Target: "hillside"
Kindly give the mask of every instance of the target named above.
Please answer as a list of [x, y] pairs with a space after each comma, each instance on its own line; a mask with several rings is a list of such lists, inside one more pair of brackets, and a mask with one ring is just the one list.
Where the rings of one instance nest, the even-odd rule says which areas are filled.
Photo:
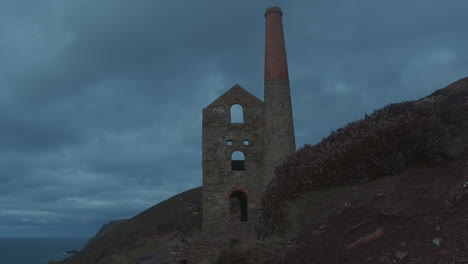
[[359, 185], [335, 187], [324, 190], [304, 193], [301, 198], [287, 203], [286, 208], [291, 225], [284, 235], [271, 235], [267, 240], [226, 252], [218, 260], [217, 264], [232, 264], [236, 263], [257, 264], [366, 264], [376, 263], [380, 264], [407, 263], [428, 264], [467, 263], [468, 253], [468, 154], [461, 157], [434, 166], [423, 163], [412, 164], [402, 172]]
[[[186, 235], [201, 229], [201, 211], [198, 206], [189, 209], [189, 203], [193, 200], [202, 201], [202, 187], [198, 187], [178, 194], [146, 210], [132, 218], [121, 223], [111, 229], [111, 230], [97, 236], [90, 241], [83, 250], [62, 262], [65, 264], [95, 264], [99, 263], [108, 264], [118, 264], [122, 263], [127, 264], [144, 256], [156, 253], [162, 248], [160, 241], [166, 242], [171, 240], [173, 235], [179, 234]], [[164, 247], [163, 251], [167, 251]]]
[[263, 220], [267, 226], [268, 240], [248, 245], [223, 253], [217, 263], [325, 263], [468, 263], [468, 169], [468, 78], [464, 78], [419, 100], [388, 105], [363, 118], [335, 131], [316, 145], [305, 145], [276, 168], [276, 176], [270, 184], [263, 198]]
[[295, 199], [305, 192], [312, 190], [319, 190], [337, 186], [343, 186], [368, 182], [372, 180], [399, 172], [407, 168], [411, 162], [418, 161], [436, 164], [444, 160], [453, 158], [460, 154], [462, 144], [457, 144], [454, 137], [465, 132], [461, 130], [468, 106], [466, 102], [468, 97], [468, 77], [458, 81], [419, 100], [391, 104], [375, 111], [370, 115], [366, 114], [364, 118], [350, 123], [344, 127], [331, 132], [329, 136], [316, 145], [305, 145], [276, 168], [276, 176], [269, 185], [263, 199], [263, 211], [265, 220], [272, 229], [279, 230], [288, 225], [284, 220], [284, 211], [280, 209], [284, 201]]
[[[335, 131], [316, 145], [305, 145], [276, 168], [276, 176], [269, 185], [263, 199], [263, 208], [265, 239], [251, 244], [238, 246], [222, 254], [216, 263], [308, 263], [313, 264], [344, 263], [468, 263], [468, 165], [468, 78], [464, 78], [419, 100], [392, 104], [377, 110], [363, 118]], [[194, 212], [176, 195], [121, 224], [90, 242], [88, 246], [76, 255], [63, 263], [87, 263], [132, 263], [147, 256], [157, 258], [177, 234], [183, 236], [194, 234], [201, 226], [201, 211]], [[201, 200], [201, 187], [180, 194], [186, 200]], [[149, 261], [140, 263], [157, 263]]]
[[[123, 219], [119, 220], [112, 220], [105, 224], [103, 224], [99, 230], [95, 235], [95, 236], [90, 239], [91, 240], [93, 240], [101, 236], [119, 226], [119, 225], [124, 223], [128, 221], [128, 219]], [[89, 243], [91, 241], [88, 241], [88, 242]]]
[[468, 155], [433, 166], [422, 164], [413, 164], [402, 172], [361, 185], [332, 188], [321, 192], [311, 192], [304, 195], [305, 199], [292, 203], [290, 209], [294, 208], [290, 215], [296, 218], [302, 216], [307, 218], [302, 221], [295, 243], [302, 246], [298, 251], [286, 256], [284, 263], [429, 263], [466, 263], [468, 256]]

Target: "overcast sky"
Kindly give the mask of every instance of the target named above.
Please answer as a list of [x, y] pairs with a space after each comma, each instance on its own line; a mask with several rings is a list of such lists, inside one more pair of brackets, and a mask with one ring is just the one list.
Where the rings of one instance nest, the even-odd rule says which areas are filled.
[[333, 1], [282, 1], [124, 0], [23, 0], [1, 0], [0, 5], [0, 236], [92, 236], [103, 223], [113, 219], [129, 218], [149, 207], [182, 191], [201, 185], [201, 110], [236, 83], [263, 100], [264, 12], [268, 6], [279, 5], [282, 9], [290, 77], [297, 146], [317, 143], [331, 131], [390, 103], [417, 99], [468, 75], [468, 1], [464, 0]]

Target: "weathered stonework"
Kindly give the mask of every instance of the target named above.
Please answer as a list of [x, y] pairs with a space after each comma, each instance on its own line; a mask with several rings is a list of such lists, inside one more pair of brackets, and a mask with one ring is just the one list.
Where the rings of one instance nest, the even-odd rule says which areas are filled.
[[264, 109], [265, 115], [265, 145], [269, 147], [265, 147], [265, 185], [274, 177], [274, 168], [279, 164], [289, 155], [295, 152], [295, 142], [293, 122], [292, 111], [291, 98], [290, 94], [289, 81], [284, 79], [267, 80], [264, 87], [265, 97]]
[[[263, 126], [264, 117], [263, 112], [263, 102], [238, 85], [237, 84], [203, 110], [203, 137], [202, 141], [203, 151], [203, 236], [226, 237], [233, 239], [243, 239], [240, 232], [236, 234], [233, 230], [234, 226], [240, 225], [237, 221], [230, 218], [230, 199], [233, 192], [238, 191], [243, 192], [247, 199], [247, 220], [242, 222], [244, 229], [251, 229], [249, 233], [254, 234], [254, 225], [258, 220], [258, 210], [260, 206], [260, 198], [265, 184], [262, 180], [264, 155]], [[240, 151], [245, 155], [244, 170], [231, 170], [231, 154], [235, 151]], [[231, 107], [234, 103], [243, 106], [244, 123], [231, 123]], [[244, 140], [248, 140], [249, 145], [244, 145]], [[227, 145], [228, 141], [232, 141], [232, 145]]]
[[265, 32], [265, 64], [264, 87], [265, 141], [265, 177], [266, 185], [274, 176], [274, 170], [275, 166], [281, 163], [287, 156], [295, 151], [295, 143], [293, 121], [291, 100], [289, 82], [289, 77], [282, 20], [283, 13], [279, 7], [271, 7], [266, 9], [265, 14], [266, 25]]
[[[221, 250], [229, 248], [230, 244], [258, 239], [260, 227], [259, 220], [262, 194], [274, 175], [274, 168], [284, 160], [287, 156], [295, 151], [295, 144], [291, 100], [282, 23], [282, 13], [280, 8], [274, 7], [266, 9], [265, 91], [265, 103], [237, 84], [209, 105], [203, 109], [203, 128], [202, 139], [203, 157], [202, 161], [203, 173], [203, 211], [202, 236], [175, 248], [175, 258], [182, 263], [207, 263], [215, 258]], [[235, 104], [243, 107], [243, 123], [231, 123], [231, 108]], [[232, 154], [239, 151], [245, 155], [245, 161], [234, 160]]]
[[[261, 197], [266, 187], [274, 175], [274, 168], [284, 160], [287, 156], [295, 151], [295, 144], [291, 100], [282, 19], [282, 10], [276, 6], [266, 9], [265, 16], [266, 20], [265, 71], [265, 103], [238, 85], [233, 87], [203, 110], [203, 222], [202, 229], [204, 236], [239, 240], [241, 241], [255, 239], [257, 235], [254, 227], [259, 221]], [[243, 108], [244, 123], [232, 123], [230, 110], [233, 104], [240, 104]], [[237, 161], [232, 161], [231, 156], [234, 151], [240, 151], [246, 156], [241, 169], [237, 171]], [[243, 144], [244, 139], [249, 141], [248, 145]]]

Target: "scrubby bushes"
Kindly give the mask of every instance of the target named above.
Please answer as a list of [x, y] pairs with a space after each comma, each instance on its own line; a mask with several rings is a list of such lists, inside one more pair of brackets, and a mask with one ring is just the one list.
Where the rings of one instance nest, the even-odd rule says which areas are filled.
[[448, 87], [437, 91], [426, 98], [414, 101], [391, 104], [368, 115], [364, 119], [350, 123], [344, 127], [332, 132], [329, 136], [316, 145], [305, 145], [276, 168], [276, 175], [267, 188], [262, 201], [262, 211], [265, 223], [274, 230], [283, 230], [285, 223], [284, 201], [296, 198], [305, 191], [325, 189], [332, 186], [347, 185], [370, 181], [378, 177], [395, 173], [405, 168], [408, 162], [416, 160], [436, 163], [450, 156], [447, 150], [447, 144], [455, 132], [454, 128], [460, 125], [463, 117], [463, 105], [468, 97], [468, 79], [462, 79], [464, 86], [455, 90], [447, 88], [453, 87], [455, 83]]

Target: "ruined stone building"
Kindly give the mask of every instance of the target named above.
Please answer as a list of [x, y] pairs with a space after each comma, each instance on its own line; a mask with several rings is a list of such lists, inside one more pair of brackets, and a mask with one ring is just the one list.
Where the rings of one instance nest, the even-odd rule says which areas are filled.
[[[264, 87], [264, 101], [259, 99], [237, 84], [209, 105], [203, 109], [203, 137], [202, 141], [203, 149], [203, 218], [202, 231], [204, 237], [216, 237], [242, 240], [255, 239], [257, 235], [253, 226], [258, 223], [261, 198], [265, 188], [274, 175], [274, 167], [280, 163], [288, 155], [295, 151], [295, 143], [288, 71], [282, 23], [282, 10], [278, 7], [270, 7], [265, 11], [266, 25], [265, 64]], [[234, 115], [233, 111], [240, 111], [239, 115]]]

